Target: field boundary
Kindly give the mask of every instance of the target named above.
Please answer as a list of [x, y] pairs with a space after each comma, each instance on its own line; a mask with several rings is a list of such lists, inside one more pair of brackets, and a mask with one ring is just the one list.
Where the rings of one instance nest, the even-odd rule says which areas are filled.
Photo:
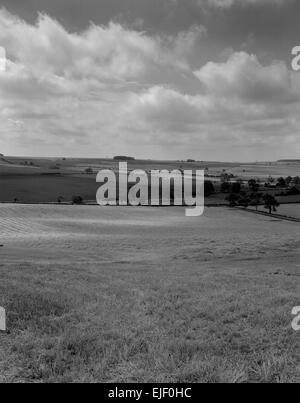
[[288, 221], [295, 222], [300, 222], [300, 219], [295, 217], [288, 216], [277, 214], [270, 214], [266, 212], [253, 210], [247, 209], [241, 207], [237, 207], [235, 208], [241, 211], [247, 211], [247, 212], [268, 217], [276, 218], [281, 219]]

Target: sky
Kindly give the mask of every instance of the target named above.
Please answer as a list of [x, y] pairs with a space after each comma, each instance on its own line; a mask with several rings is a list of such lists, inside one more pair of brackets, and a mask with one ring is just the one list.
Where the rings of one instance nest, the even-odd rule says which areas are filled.
[[0, 47], [5, 48], [7, 60], [5, 72], [0, 69], [0, 152], [6, 155], [74, 157], [111, 157], [115, 155], [130, 155], [137, 158], [156, 159], [183, 159], [235, 161], [259, 161], [299, 158], [300, 106], [300, 73], [291, 70], [292, 48], [300, 45], [300, 2], [295, 0], [0, 0]]

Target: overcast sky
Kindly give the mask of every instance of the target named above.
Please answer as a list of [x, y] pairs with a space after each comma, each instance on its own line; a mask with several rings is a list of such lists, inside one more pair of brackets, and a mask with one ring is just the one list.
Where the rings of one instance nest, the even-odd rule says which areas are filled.
[[291, 70], [291, 49], [300, 44], [300, 0], [0, 0], [0, 45], [6, 49], [8, 61], [6, 72], [0, 72], [0, 152], [10, 155], [101, 157], [126, 154], [142, 158], [253, 161], [300, 157], [300, 74]]

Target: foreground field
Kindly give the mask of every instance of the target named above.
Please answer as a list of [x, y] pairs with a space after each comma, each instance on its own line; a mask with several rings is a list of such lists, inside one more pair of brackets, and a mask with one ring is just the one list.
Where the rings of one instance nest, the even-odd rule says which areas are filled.
[[291, 329], [291, 309], [300, 305], [299, 248], [299, 224], [228, 209], [208, 208], [203, 218], [187, 219], [182, 208], [110, 208], [70, 206], [40, 206], [0, 205], [0, 244], [5, 245], [0, 250], [0, 305], [7, 309], [9, 334], [0, 334], [0, 382], [16, 381], [43, 382], [81, 381], [184, 382], [275, 382], [300, 381], [299, 334]]

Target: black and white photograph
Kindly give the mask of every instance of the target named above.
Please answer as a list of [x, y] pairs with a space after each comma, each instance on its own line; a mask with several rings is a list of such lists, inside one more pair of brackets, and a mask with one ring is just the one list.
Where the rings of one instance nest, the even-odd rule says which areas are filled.
[[99, 384], [99, 398], [110, 401], [190, 400], [202, 398], [200, 384], [255, 384], [300, 383], [300, 0], [0, 0], [0, 384]]

